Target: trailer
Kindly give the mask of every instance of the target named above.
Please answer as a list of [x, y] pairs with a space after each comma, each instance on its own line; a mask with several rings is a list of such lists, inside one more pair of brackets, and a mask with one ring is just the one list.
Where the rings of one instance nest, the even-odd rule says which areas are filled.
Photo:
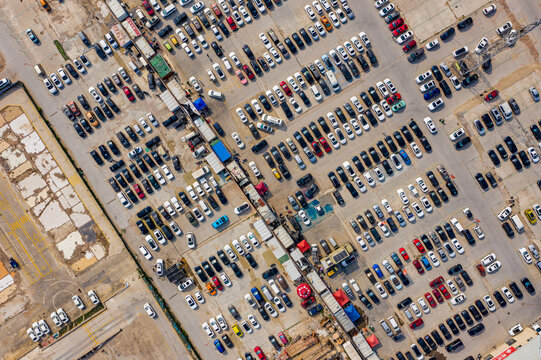
[[140, 51], [144, 58], [149, 59], [155, 55], [156, 53], [145, 37], [140, 37], [134, 41], [136, 45]]
[[132, 40], [124, 29], [121, 25], [117, 23], [117, 24], [111, 26], [111, 31], [113, 35], [117, 41], [120, 46], [126, 49], [127, 49], [133, 45], [133, 44]]
[[107, 0], [106, 3], [113, 14], [118, 20], [119, 21], [124, 21], [129, 15], [122, 5], [119, 0]]
[[173, 113], [177, 111], [181, 108], [179, 103], [178, 102], [173, 96], [169, 90], [167, 90], [160, 94], [159, 95], [160, 99], [162, 100], [169, 110]]

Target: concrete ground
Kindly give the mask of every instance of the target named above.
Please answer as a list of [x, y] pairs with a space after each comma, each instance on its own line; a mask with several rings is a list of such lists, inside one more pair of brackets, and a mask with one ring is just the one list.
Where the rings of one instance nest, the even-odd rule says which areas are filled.
[[[478, 95], [493, 87], [497, 88], [506, 96], [513, 95], [524, 109], [528, 103], [525, 91], [532, 81], [525, 75], [534, 74], [533, 68], [525, 72], [519, 70], [537, 61], [538, 37], [531, 32], [530, 39], [521, 40], [513, 49], [504, 51], [493, 60], [493, 71], [487, 74], [480, 72], [481, 81], [468, 90], [454, 91], [443, 109], [431, 116], [436, 120], [441, 117], [447, 120], [444, 128], [436, 121], [439, 130], [437, 136], [428, 136], [434, 150], [394, 176], [362, 196], [362, 201], [353, 201], [346, 191], [340, 190], [346, 201], [345, 207], [335, 207], [334, 214], [316, 226], [325, 230], [315, 236], [310, 229], [305, 235], [311, 242], [334, 228], [339, 235], [333, 234], [337, 240], [354, 242], [353, 233], [345, 221], [383, 198], [387, 198], [395, 208], [399, 203], [395, 191], [441, 162], [454, 176], [460, 195], [415, 224], [400, 230], [401, 245], [408, 244], [408, 252], [413, 253], [411, 239], [445, 221], [465, 207], [469, 207], [480, 221], [488, 237], [472, 248], [464, 243], [467, 253], [448, 262], [463, 264], [476, 284], [483, 283], [483, 287], [467, 288], [466, 295], [470, 301], [510, 280], [516, 280], [528, 272], [535, 285], [539, 287], [539, 276], [531, 266], [524, 267], [515, 249], [527, 243], [535, 227], [529, 228], [525, 235], [517, 235], [512, 243], [505, 238], [494, 215], [511, 196], [515, 196], [519, 214], [527, 203], [529, 207], [538, 192], [531, 184], [540, 174], [535, 165], [516, 176], [507, 163], [496, 170], [503, 180], [497, 189], [481, 194], [471, 173], [482, 164], [484, 170], [492, 168], [485, 154], [495, 136], [487, 134], [479, 143], [477, 136], [473, 136], [473, 145], [457, 154], [445, 137], [461, 124], [471, 131], [471, 121], [489, 108], [479, 102]], [[474, 48], [481, 36], [495, 38], [495, 29], [508, 20], [525, 24], [531, 21], [539, 11], [536, 5], [510, 0], [508, 6], [502, 3], [495, 15], [486, 20], [478, 11], [483, 4], [472, 2], [456, 5], [451, 14], [449, 8], [444, 9], [445, 19], [436, 17], [430, 23], [422, 23], [422, 17], [428, 18], [432, 11], [443, 5], [418, 7], [409, 11], [405, 4], [399, 3], [418, 40], [423, 41], [459, 19], [463, 15], [475, 11], [473, 28], [456, 34], [450, 42], [443, 44], [416, 64], [407, 64], [401, 49], [392, 39], [385, 23], [377, 16], [372, 4], [350, 2], [356, 18], [269, 72], [244, 88], [234, 75], [228, 74], [226, 80], [216, 85], [210, 85], [205, 70], [212, 65], [203, 53], [192, 61], [178, 51], [166, 56], [177, 68], [183, 80], [194, 74], [203, 83], [205, 91], [213, 88], [225, 93], [225, 102], [209, 101], [213, 114], [210, 120], [219, 122], [225, 128], [229, 148], [237, 150], [228, 136], [233, 131], [238, 131], [248, 148], [255, 143], [246, 127], [239, 122], [233, 110], [283, 80], [323, 53], [363, 31], [370, 37], [380, 65], [347, 85], [339, 75], [342, 91], [307, 109], [287, 125], [287, 129], [265, 137], [273, 146], [304, 126], [386, 77], [390, 77], [405, 99], [407, 106], [404, 112], [395, 115], [339, 150], [323, 158], [303, 172], [298, 171], [294, 164], [287, 163], [294, 179], [311, 171], [322, 191], [317, 197], [331, 203], [330, 184], [325, 174], [343, 161], [374, 144], [374, 140], [392, 132], [414, 117], [424, 130], [421, 122], [423, 117], [429, 115], [425, 103], [419, 100], [418, 88], [413, 80], [414, 76], [443, 61], [450, 61], [450, 51], [464, 45]], [[44, 61], [52, 71], [61, 63], [55, 49], [47, 41], [46, 51], [32, 46], [27, 53], [10, 53], [2, 50], [11, 65], [7, 73], [15, 73], [29, 85], [63, 140], [67, 144], [110, 213], [116, 215], [115, 221], [122, 228], [127, 228], [128, 237], [139, 244], [140, 239], [106, 183], [109, 174], [98, 169], [88, 155], [89, 149], [105, 141], [106, 137], [89, 141], [83, 145], [59, 110], [61, 103], [69, 97], [53, 102], [39, 80], [22, 65]], [[221, 44], [227, 54], [232, 50], [246, 62], [241, 47], [246, 42], [259, 56], [264, 50], [256, 34], [272, 27], [282, 38], [311, 22], [302, 9], [306, 2], [287, 2], [239, 31]], [[271, 204], [280, 212], [286, 204], [285, 195], [293, 193], [297, 188], [276, 181], [261, 156], [253, 156], [248, 150], [240, 153], [240, 157], [256, 161], [272, 193]], [[489, 348], [497, 341], [507, 339], [506, 330], [511, 324], [511, 318], [499, 310], [486, 319], [488, 326], [499, 316], [502, 325], [489, 326], [484, 337], [476, 339], [475, 349]], [[16, 40], [28, 46], [23, 30], [30, 25], [41, 31], [49, 25], [50, 18], [42, 14], [31, 21], [20, 15], [21, 9], [8, 13], [11, 24], [16, 30]], [[506, 267], [514, 272], [500, 271], [481, 280], [472, 265], [494, 248]], [[358, 269], [362, 270], [399, 248], [397, 243], [387, 248], [388, 238], [365, 254], [359, 256]], [[187, 327], [205, 356], [215, 357], [215, 350], [207, 346], [198, 321], [187, 320]], [[74, 30], [64, 29], [57, 34], [72, 55], [82, 51]], [[508, 305], [509, 310], [523, 304], [519, 317], [529, 319], [538, 305], [537, 297], [526, 296], [522, 303]], [[185, 303], [173, 286], [158, 284], [159, 289], [170, 301], [171, 307], [183, 309]], [[419, 281], [411, 265], [406, 266], [414, 284], [404, 291], [413, 297], [422, 295], [428, 287]], [[397, 348], [376, 325], [376, 333], [384, 345], [377, 352], [383, 356], [390, 356]], [[107, 63], [96, 62], [96, 72], [92, 71], [92, 82], [80, 86], [81, 90], [109, 74], [109, 59]], [[367, 313], [371, 323], [377, 324], [379, 319], [394, 312], [389, 306], [380, 305]], [[442, 315], [432, 313], [425, 317], [433, 321], [415, 332], [424, 334], [443, 319]], [[128, 120], [121, 116], [121, 124], [133, 123], [149, 102], [145, 100], [132, 107], [136, 115]], [[88, 19], [92, 38], [106, 31], [103, 22]], [[467, 348], [451, 358], [463, 358], [473, 348], [471, 339], [461, 336]], [[366, 276], [351, 272], [364, 290], [368, 286]], [[526, 131], [516, 126], [517, 139], [527, 139]], [[330, 280], [332, 287], [339, 287], [343, 279], [341, 275]], [[125, 64], [125, 58], [116, 54], [114, 67]], [[520, 116], [520, 123], [527, 118], [530, 124], [535, 111]], [[432, 271], [435, 277], [450, 265], [445, 264]], [[107, 134], [115, 128], [106, 124], [99, 135]], [[407, 330], [408, 345], [413, 340], [413, 334]], [[121, 107], [125, 113], [126, 103], [118, 96]], [[201, 258], [192, 259], [186, 255], [191, 266]], [[2, 45], [16, 47], [12, 39]], [[477, 109], [466, 117], [462, 114], [471, 109]], [[384, 302], [394, 304], [401, 299], [393, 299]], [[213, 53], [209, 52], [212, 61], [218, 61]], [[400, 344], [400, 350], [406, 350], [407, 344]], [[509, 87], [515, 89], [507, 94], [504, 89]], [[207, 40], [215, 40], [206, 32]], [[158, 101], [157, 109], [164, 109]], [[206, 319], [213, 311], [201, 317]], [[525, 77], [525, 82], [515, 81]]]

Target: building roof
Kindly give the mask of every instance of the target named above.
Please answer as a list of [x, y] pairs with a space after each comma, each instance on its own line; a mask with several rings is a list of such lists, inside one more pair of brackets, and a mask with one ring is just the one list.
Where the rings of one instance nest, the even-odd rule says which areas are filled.
[[344, 306], [346, 304], [350, 301], [349, 297], [346, 295], [342, 289], [338, 289], [333, 295], [340, 305], [340, 306]]

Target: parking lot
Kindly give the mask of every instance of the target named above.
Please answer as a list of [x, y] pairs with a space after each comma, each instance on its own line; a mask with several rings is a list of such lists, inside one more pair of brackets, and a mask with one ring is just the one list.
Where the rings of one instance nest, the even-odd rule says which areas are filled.
[[[161, 52], [196, 99], [197, 91], [187, 80], [193, 75], [202, 87], [201, 95], [210, 107], [207, 121], [220, 124], [226, 134], [221, 138], [238, 158], [253, 183], [264, 181], [271, 191], [267, 199], [276, 212], [295, 217], [308, 243], [320, 246], [320, 240], [333, 237], [339, 245], [350, 243], [355, 250], [356, 262], [324, 278], [332, 289], [342, 289], [342, 284], [354, 278], [366, 296], [368, 288], [382, 298], [364, 271], [379, 263], [384, 283], [390, 275], [381, 262], [385, 259], [396, 269], [390, 255], [394, 251], [403, 263], [410, 284], [388, 297], [368, 310], [355, 293], [352, 299], [357, 309], [362, 309], [382, 346], [376, 349], [381, 357], [391, 357], [399, 350], [404, 352], [448, 318], [514, 280], [523, 291], [525, 297], [484, 317], [485, 331], [479, 337], [457, 334], [466, 346], [450, 359], [474, 355], [508, 339], [507, 330], [517, 323], [527, 324], [538, 317], [538, 297], [525, 292], [520, 280], [526, 275], [535, 286], [541, 286], [539, 271], [524, 262], [517, 250], [533, 242], [538, 225], [528, 223], [523, 211], [539, 201], [539, 190], [535, 184], [541, 173], [536, 163], [517, 172], [509, 160], [495, 167], [486, 153], [510, 134], [521, 151], [538, 143], [528, 128], [536, 122], [537, 105], [528, 92], [530, 86], [541, 88], [535, 46], [524, 40], [493, 58], [490, 71], [476, 70], [480, 78], [471, 86], [456, 90], [446, 76], [452, 94], [442, 97], [446, 105], [431, 113], [425, 100], [414, 78], [444, 61], [457, 75], [451, 52], [464, 45], [473, 50], [483, 36], [495, 42], [497, 28], [509, 20], [527, 24], [528, 6], [516, 5], [518, 16], [497, 1], [498, 10], [487, 18], [480, 10], [486, 5], [480, 1], [430, 4], [400, 1], [395, 4], [417, 39], [417, 49], [450, 26], [471, 15], [474, 23], [410, 64], [401, 46], [397, 44], [377, 9], [364, 2], [350, 2], [355, 17], [299, 48], [295, 55], [288, 46], [289, 57], [280, 54], [281, 62], [242, 84], [249, 75], [245, 69], [237, 76], [231, 51], [245, 64], [251, 63], [242, 46], [247, 44], [257, 59], [268, 51], [258, 35], [272, 29], [282, 44], [294, 32], [315, 25], [303, 8], [308, 2], [289, 1], [278, 4], [235, 30], [220, 40], [205, 25], [196, 35], [202, 34], [208, 45], [215, 40], [232, 65], [231, 72], [211, 47], [206, 48], [198, 38], [201, 53], [188, 41], [193, 58], [169, 36], [181, 37], [175, 30], [160, 39], [157, 33], [169, 24], [176, 30], [172, 15], [147, 34], [161, 45]], [[242, 298], [253, 288], [266, 284], [260, 275], [274, 265], [286, 275], [266, 243], [247, 251], [257, 263], [253, 268], [243, 255], [236, 262], [244, 275], [237, 277], [230, 267], [222, 266], [232, 284], [212, 295], [194, 269], [229, 244], [252, 231], [257, 216], [252, 209], [237, 216], [232, 209], [247, 200], [241, 190], [225, 173], [200, 174], [201, 158], [195, 158], [185, 138], [193, 130], [190, 126], [174, 129], [152, 125], [147, 113], [151, 113], [161, 125], [171, 114], [157, 96], [159, 89], [149, 90], [146, 71], [137, 76], [129, 67], [130, 55], [115, 51], [104, 62], [63, 25], [57, 31], [67, 53], [72, 59], [84, 52], [92, 64], [82, 76], [58, 92], [53, 102], [39, 101], [105, 207], [149, 272], [153, 272], [160, 290], [175, 312], [197, 348], [206, 357], [216, 357], [214, 341], [227, 333], [235, 347], [227, 350], [224, 357], [234, 359], [260, 345], [268, 356], [274, 349], [266, 337], [283, 331], [289, 340], [317, 329], [318, 316], [309, 322], [290, 281], [287, 293], [294, 305], [267, 321]], [[132, 79], [126, 83], [136, 98], [131, 103], [119, 85], [116, 93], [102, 96], [113, 100], [120, 110], [81, 139], [60, 108], [83, 93], [93, 109], [98, 104], [87, 90], [123, 66]], [[427, 284], [439, 276], [449, 280], [448, 269], [460, 263], [474, 283], [460, 290], [467, 299], [456, 307], [446, 300], [422, 316], [424, 325], [412, 331], [405, 314], [395, 306], [408, 296], [415, 302], [433, 289]], [[349, 55], [360, 72], [349, 80], [333, 58], [323, 68], [336, 76], [340, 90], [325, 94], [320, 84], [316, 88], [323, 96], [319, 102], [309, 85], [297, 84], [309, 100], [305, 103], [287, 78], [333, 50], [354, 38], [358, 38], [364, 50], [354, 49]], [[471, 246], [463, 235], [456, 235], [465, 252], [433, 264], [420, 275], [412, 263], [422, 256], [412, 241], [448, 222], [454, 217], [475, 236], [475, 244]], [[136, 213], [149, 205], [168, 227], [173, 220], [183, 232], [158, 247], [149, 262], [137, 250], [142, 245], [151, 248], [138, 228]], [[252, 120], [245, 104], [258, 111], [251, 101], [279, 85], [284, 93], [283, 80], [293, 93], [285, 101], [293, 115], [289, 120], [278, 105], [261, 111], [285, 121], [270, 134], [254, 128], [262, 119], [257, 114]], [[480, 137], [472, 121], [512, 96], [521, 107], [521, 113]], [[50, 43], [43, 18], [32, 26], [44, 44], [30, 48], [30, 55], [50, 73], [65, 63]], [[389, 78], [401, 97], [388, 106], [404, 101], [405, 108], [390, 109], [378, 119], [377, 111], [363, 99], [362, 92], [385, 113], [385, 109], [369, 90], [372, 86], [377, 97], [386, 98], [375, 85]], [[167, 269], [180, 261], [196, 283], [183, 291], [156, 274], [155, 263], [159, 257]], [[522, 219], [525, 229], [508, 239], [496, 216], [507, 205]], [[294, 133], [300, 132], [310, 151], [317, 153], [306, 134], [320, 138], [309, 125], [311, 121], [330, 145], [312, 164]], [[319, 187], [305, 209], [311, 221], [304, 222], [287, 198], [299, 190], [304, 194], [313, 182]], [[356, 233], [349, 222], [364, 214], [377, 204], [384, 213], [382, 228], [374, 223]], [[283, 152], [285, 171], [270, 149], [291, 137], [299, 156], [307, 168], [303, 169]], [[127, 184], [117, 183], [121, 190], [133, 188], [135, 204], [127, 209], [120, 203], [109, 179], [121, 173]], [[490, 252], [496, 253], [503, 269], [482, 277], [474, 266]], [[393, 314], [406, 337], [395, 344], [378, 323]], [[262, 326], [238, 338], [231, 329], [234, 323], [240, 324], [251, 312]], [[229, 327], [208, 338], [201, 324], [222, 313]], [[154, 150], [169, 170], [148, 163], [148, 173], [127, 152], [137, 148], [158, 163]], [[457, 152], [448, 136], [461, 126], [473, 142]], [[483, 192], [474, 176], [491, 170], [498, 186]], [[202, 291], [206, 301], [192, 311], [184, 298], [189, 294], [195, 297], [195, 289]], [[102, 24], [96, 23], [84, 30], [93, 41], [109, 30]], [[364, 231], [381, 236], [381, 240], [363, 250], [356, 237], [360, 236], [369, 243]], [[399, 167], [389, 159], [392, 173], [381, 164], [386, 157], [379, 142], [398, 157]], [[204, 212], [199, 200], [204, 198], [209, 210], [199, 221], [190, 223], [187, 213]], [[458, 193], [455, 197], [436, 167], [444, 165]], [[348, 160], [355, 174], [341, 176], [336, 168]], [[299, 188], [294, 182], [309, 172], [315, 180]], [[440, 205], [415, 182], [419, 176], [436, 196]], [[383, 199], [404, 218], [404, 224], [384, 209]], [[109, 166], [122, 159], [131, 182], [125, 172], [111, 171]], [[167, 203], [175, 196], [183, 210], [167, 211]], [[348, 135], [344, 122], [354, 129], [351, 119], [356, 118], [362, 129]], [[489, 104], [481, 97], [498, 88], [500, 95]], [[211, 224], [225, 214], [229, 221], [217, 231]], [[135, 141], [126, 131], [127, 126], [143, 128]], [[422, 119], [430, 115], [437, 131], [432, 135]], [[410, 121], [414, 120], [432, 149], [423, 144]], [[269, 144], [255, 154], [250, 148], [264, 138]], [[89, 154], [94, 149], [106, 162], [99, 167]], [[194, 197], [188, 191], [197, 181], [204, 190]], [[161, 146], [152, 148], [143, 144], [158, 135]], [[360, 110], [350, 99], [357, 96], [369, 128], [363, 123]], [[189, 249], [186, 234], [195, 234], [196, 249]], [[241, 319], [233, 319], [227, 306], [235, 304]], [[221, 101], [206, 95], [209, 89], [223, 93]], [[485, 233], [483, 240], [476, 237], [473, 228], [477, 223]], [[124, 132], [130, 146], [123, 148], [117, 132]], [[230, 134], [237, 132], [245, 147], [239, 148]], [[18, 19], [21, 37], [30, 22]], [[369, 66], [365, 72], [356, 58], [360, 53]], [[335, 147], [328, 132], [345, 139]], [[254, 161], [261, 175], [258, 179], [247, 163]], [[433, 171], [439, 184], [431, 184], [426, 172]], [[327, 174], [333, 171], [338, 181], [336, 190]], [[408, 221], [404, 205], [413, 211], [415, 220]], [[269, 153], [277, 164], [269, 166], [263, 154]], [[399, 230], [391, 232], [388, 217], [392, 217]], [[407, 262], [397, 250], [403, 246], [410, 258]], [[134, 82], [143, 90], [142, 98], [135, 95]], [[114, 141], [121, 155], [115, 155], [108, 141]], [[108, 162], [99, 146], [104, 145], [112, 160]], [[172, 157], [179, 156], [180, 170], [175, 170]], [[433, 209], [421, 204], [421, 196], [426, 196]], [[132, 11], [137, 7], [145, 13], [139, 2], [130, 1]], [[248, 119], [244, 124], [238, 116], [239, 107]], [[415, 142], [423, 155], [416, 156], [411, 141]], [[334, 191], [338, 191], [345, 203], [338, 205]], [[366, 56], [369, 49], [375, 53], [377, 63]], [[403, 146], [394, 134], [398, 131], [406, 140]], [[216, 193], [219, 188], [228, 200], [222, 202]], [[317, 215], [316, 202], [324, 209], [324, 216]], [[139, 184], [144, 196], [137, 195], [133, 184]], [[189, 205], [181, 199], [180, 191], [192, 200]], [[143, 228], [158, 223], [153, 215]], [[465, 207], [472, 211], [474, 219], [466, 219]], [[363, 31], [369, 38], [370, 46], [360, 38]], [[363, 171], [355, 163], [354, 156], [361, 158]], [[328, 112], [338, 120], [335, 131]], [[218, 64], [224, 75], [221, 79], [213, 64]], [[373, 178], [375, 185], [370, 187], [365, 171]], [[161, 186], [154, 186], [148, 175], [153, 175]], [[357, 175], [367, 190], [354, 183]], [[406, 126], [413, 139], [409, 140], [402, 127]], [[413, 201], [423, 212], [415, 215]], [[384, 174], [378, 181], [375, 166]], [[401, 199], [398, 190], [402, 189], [408, 200]], [[435, 253], [445, 243], [433, 244]], [[353, 116], [343, 105], [350, 102]], [[138, 119], [142, 118], [148, 123], [148, 131]], [[359, 194], [346, 190], [346, 182]], [[296, 113], [292, 98], [302, 110]], [[413, 183], [417, 195], [407, 189]], [[173, 47], [167, 52], [163, 40]], [[393, 150], [386, 136], [398, 147]], [[43, 56], [44, 48], [54, 55]], [[330, 129], [321, 126], [320, 116]], [[218, 80], [209, 79], [209, 70]], [[346, 118], [340, 119], [337, 106]], [[36, 84], [45, 90], [40, 78]], [[371, 123], [367, 110], [375, 117]], [[192, 17], [187, 5], [184, 11]], [[371, 147], [381, 159], [374, 157]]]

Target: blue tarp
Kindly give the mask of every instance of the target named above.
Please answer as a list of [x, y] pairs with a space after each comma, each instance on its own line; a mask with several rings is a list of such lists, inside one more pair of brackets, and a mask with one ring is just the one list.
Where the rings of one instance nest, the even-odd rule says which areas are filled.
[[225, 162], [227, 160], [231, 158], [231, 155], [222, 142], [223, 141], [219, 141], [211, 145], [214, 151], [218, 157], [221, 162]]
[[198, 111], [200, 111], [205, 108], [207, 107], [207, 105], [202, 98], [197, 98], [193, 103], [195, 107]]
[[361, 316], [355, 308], [353, 304], [351, 304], [343, 309], [345, 310], [345, 311], [350, 320], [354, 323], [361, 318]]

